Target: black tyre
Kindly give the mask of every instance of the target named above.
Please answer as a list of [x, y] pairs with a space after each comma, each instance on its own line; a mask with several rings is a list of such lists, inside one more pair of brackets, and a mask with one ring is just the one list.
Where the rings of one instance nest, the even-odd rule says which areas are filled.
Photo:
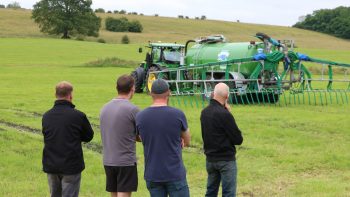
[[138, 67], [135, 71], [131, 72], [131, 76], [134, 78], [135, 82], [135, 92], [138, 93], [142, 93], [143, 91], [144, 75], [144, 69], [140, 67]]

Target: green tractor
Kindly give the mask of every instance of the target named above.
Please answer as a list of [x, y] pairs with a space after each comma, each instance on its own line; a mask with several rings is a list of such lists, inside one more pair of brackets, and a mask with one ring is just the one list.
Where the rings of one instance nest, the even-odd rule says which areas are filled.
[[[310, 73], [303, 62], [313, 62], [325, 65], [328, 65], [328, 85], [327, 91], [332, 91], [331, 87], [333, 81], [332, 70], [332, 66], [350, 67], [350, 65], [315, 59], [302, 54], [295, 53], [288, 48], [293, 49], [293, 42], [286, 43], [283, 41], [278, 41], [263, 33], [257, 33], [255, 37], [260, 41], [255, 41], [236, 43], [232, 43], [226, 42], [225, 36], [219, 35], [203, 37], [193, 40], [189, 40], [185, 44], [167, 43], [149, 43], [149, 50], [146, 55], [146, 59], [132, 74], [136, 82], [136, 92], [140, 93], [145, 89], [150, 92], [153, 81], [158, 78], [165, 79], [169, 84], [172, 95], [178, 96], [191, 95], [191, 96], [198, 95], [203, 99], [210, 99], [214, 86], [220, 82], [226, 83], [230, 89], [230, 102], [234, 104], [277, 103], [284, 90], [289, 90], [294, 93], [302, 93], [306, 91], [315, 91], [311, 85], [312, 78]], [[348, 82], [350, 88], [350, 82], [346, 80], [343, 82]], [[142, 52], [142, 48], [138, 51]]]

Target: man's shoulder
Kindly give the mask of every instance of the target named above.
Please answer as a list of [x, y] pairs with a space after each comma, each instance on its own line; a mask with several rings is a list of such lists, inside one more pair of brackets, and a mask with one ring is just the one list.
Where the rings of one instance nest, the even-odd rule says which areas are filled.
[[130, 102], [130, 101], [123, 99], [112, 99], [112, 100], [105, 104], [102, 109], [118, 107], [122, 107], [127, 108], [131, 110], [138, 110], [139, 108], [135, 105]]

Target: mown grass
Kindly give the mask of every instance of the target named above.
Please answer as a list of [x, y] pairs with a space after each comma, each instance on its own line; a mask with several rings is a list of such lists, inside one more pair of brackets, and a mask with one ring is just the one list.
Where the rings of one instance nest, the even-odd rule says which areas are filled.
[[[245, 41], [256, 40], [252, 36], [259, 32], [263, 32], [277, 39], [294, 39], [298, 47], [318, 49], [346, 50], [350, 50], [350, 41], [345, 40], [314, 32], [289, 27], [251, 24], [231, 22], [208, 20], [181, 19], [166, 17], [143, 16], [112, 14], [98, 14], [102, 19], [102, 25], [99, 36], [109, 43], [121, 43], [121, 37], [127, 34], [130, 39], [131, 43], [143, 45], [149, 41], [175, 42], [179, 42], [183, 43], [188, 40], [203, 36], [214, 34], [223, 34], [231, 41]], [[31, 10], [22, 10], [0, 9], [0, 37], [48, 37], [47, 35], [40, 33], [38, 26], [31, 20]], [[106, 31], [104, 25], [104, 20], [108, 17], [126, 17], [130, 20], [139, 20], [142, 24], [144, 28], [144, 33], [117, 33]], [[90, 41], [96, 41], [98, 38], [84, 38]]]
[[[287, 105], [232, 106], [232, 112], [245, 137], [243, 145], [238, 147], [238, 196], [348, 196], [350, 192], [349, 182], [350, 178], [350, 154], [348, 150], [350, 125], [348, 119], [350, 106], [342, 103], [325, 106], [292, 103]], [[99, 109], [107, 102], [115, 96], [115, 81], [118, 76], [133, 71], [128, 67], [84, 67], [85, 63], [102, 58], [115, 57], [125, 61], [143, 60], [143, 56], [137, 53], [138, 45], [101, 44], [89, 42], [68, 41], [42, 38], [38, 39], [2, 38], [0, 42], [0, 62], [0, 121], [22, 125], [41, 131], [41, 115], [53, 105], [54, 97], [54, 86], [58, 81], [65, 80], [71, 81], [74, 86], [74, 102], [78, 108], [86, 113], [93, 124], [95, 132], [94, 143], [101, 144], [98, 125]], [[0, 122], [0, 149], [1, 153], [0, 166], [1, 177], [0, 184], [2, 196], [48, 196], [47, 178], [41, 170], [41, 159], [42, 139], [41, 135], [23, 133]], [[202, 144], [199, 119], [201, 108], [186, 106], [179, 106], [187, 116], [192, 135], [193, 148], [184, 150], [184, 159], [192, 196], [204, 196], [206, 175], [205, 168], [205, 158], [201, 149]], [[81, 196], [109, 196], [104, 190], [105, 186], [101, 155], [85, 148], [85, 159], [87, 167], [83, 174]], [[321, 56], [327, 58], [330, 52], [335, 61], [350, 62], [350, 58], [345, 55], [347, 51], [314, 50], [300, 49], [312, 56]], [[143, 154], [140, 143], [137, 147], [140, 187], [135, 196], [148, 196], [143, 177]], [[132, 101], [142, 109], [150, 105], [152, 99], [146, 94], [137, 94]]]

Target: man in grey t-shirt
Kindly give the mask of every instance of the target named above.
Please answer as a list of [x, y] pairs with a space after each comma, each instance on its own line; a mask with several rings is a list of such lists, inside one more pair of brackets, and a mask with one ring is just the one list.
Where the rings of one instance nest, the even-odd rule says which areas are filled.
[[119, 95], [103, 106], [100, 115], [100, 123], [103, 148], [103, 162], [106, 174], [106, 191], [111, 192], [111, 197], [124, 196], [131, 196], [131, 192], [137, 191], [138, 182], [136, 162], [136, 141], [140, 141], [136, 132], [135, 125], [135, 118], [139, 110], [136, 106], [129, 102], [133, 96], [135, 91], [134, 80], [130, 75], [124, 75], [118, 78], [116, 86]]

